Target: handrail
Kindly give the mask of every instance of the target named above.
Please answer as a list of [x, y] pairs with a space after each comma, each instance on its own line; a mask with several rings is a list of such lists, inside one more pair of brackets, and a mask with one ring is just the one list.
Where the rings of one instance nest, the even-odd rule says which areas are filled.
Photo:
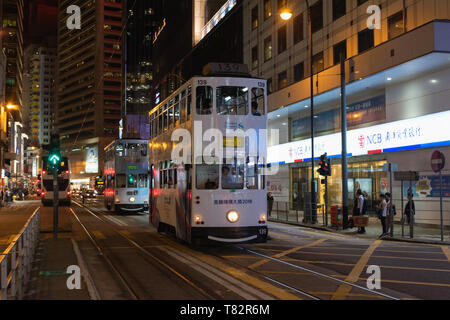
[[14, 238], [5, 251], [0, 254], [0, 300], [15, 299], [22, 299], [25, 287], [29, 280], [31, 272], [31, 266], [33, 261], [33, 257], [36, 249], [40, 231], [40, 208], [37, 208], [30, 217], [20, 232]]

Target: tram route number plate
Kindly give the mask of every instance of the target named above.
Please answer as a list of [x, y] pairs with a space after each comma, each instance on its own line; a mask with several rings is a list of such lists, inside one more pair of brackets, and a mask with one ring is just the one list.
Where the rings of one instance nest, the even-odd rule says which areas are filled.
[[263, 236], [267, 234], [267, 228], [259, 228], [258, 231], [259, 234]]

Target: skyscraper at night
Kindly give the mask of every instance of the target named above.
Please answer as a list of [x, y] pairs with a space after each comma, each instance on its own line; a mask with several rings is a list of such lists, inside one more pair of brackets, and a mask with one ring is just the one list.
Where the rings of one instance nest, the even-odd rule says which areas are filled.
[[[103, 164], [102, 157], [104, 147], [119, 136], [119, 122], [121, 118], [122, 88], [122, 31], [123, 3], [103, 0], [94, 1], [90, 0], [79, 0], [73, 1], [59, 0], [58, 42], [57, 99], [56, 116], [62, 151], [68, 155], [73, 176], [78, 179], [86, 179], [101, 172]], [[69, 16], [66, 12], [69, 5], [78, 5], [82, 11], [81, 22], [81, 29], [68, 30], [66, 21]], [[87, 154], [93, 155], [88, 161]]]

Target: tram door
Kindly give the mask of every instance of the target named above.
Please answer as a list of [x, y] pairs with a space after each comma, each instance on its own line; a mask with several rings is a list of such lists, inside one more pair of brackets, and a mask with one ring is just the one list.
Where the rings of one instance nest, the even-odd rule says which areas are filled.
[[149, 211], [150, 221], [152, 221], [153, 214], [154, 200], [154, 180], [154, 165], [152, 164], [150, 168], [150, 172], [149, 177], [150, 175], [149, 201]]
[[184, 211], [185, 219], [185, 230], [186, 240], [187, 242], [191, 242], [191, 235], [190, 230], [191, 228], [190, 223], [191, 219], [192, 193], [192, 169], [191, 165], [186, 165], [185, 167], [186, 181], [186, 185], [184, 198], [185, 204], [184, 202], [185, 213]]

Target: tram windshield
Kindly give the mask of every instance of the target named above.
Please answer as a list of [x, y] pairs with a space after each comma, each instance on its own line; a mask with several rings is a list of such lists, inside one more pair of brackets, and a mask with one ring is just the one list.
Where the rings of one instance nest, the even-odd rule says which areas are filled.
[[222, 189], [244, 189], [244, 164], [235, 163], [231, 164], [222, 165]]
[[248, 87], [221, 86], [216, 88], [217, 113], [220, 115], [248, 115]]

